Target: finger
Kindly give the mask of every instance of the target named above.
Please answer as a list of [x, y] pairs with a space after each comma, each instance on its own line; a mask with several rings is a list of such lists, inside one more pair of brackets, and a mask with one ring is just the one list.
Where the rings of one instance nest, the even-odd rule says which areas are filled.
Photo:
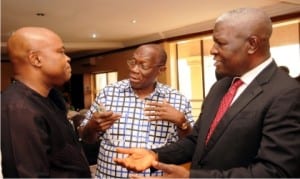
[[148, 105], [144, 107], [144, 111], [158, 111], [163, 107], [160, 103], [160, 105]]
[[156, 112], [155, 115], [155, 120], [159, 120], [160, 118], [160, 112]]
[[165, 97], [163, 100], [163, 103], [166, 103], [164, 104], [169, 103]]
[[148, 106], [144, 108], [144, 111], [156, 111], [158, 108], [154, 106]]
[[160, 112], [157, 112], [147, 115], [144, 116], [149, 116], [148, 121], [152, 122], [150, 121], [156, 121], [161, 120], [161, 113]]
[[162, 106], [162, 103], [157, 101], [149, 101], [145, 104], [149, 106], [160, 107]]
[[95, 119], [98, 123], [100, 127], [109, 126], [111, 126], [114, 122], [115, 124], [115, 121], [119, 120], [121, 116], [120, 114], [112, 114], [111, 116], [107, 117], [97, 118]]
[[[141, 176], [143, 175], [133, 174], [129, 174], [129, 178], [132, 179], [147, 179], [147, 177]], [[152, 177], [151, 176], [151, 178], [152, 178]]]
[[132, 161], [127, 159], [129, 158], [120, 159], [122, 158], [114, 158], [113, 161], [117, 164], [121, 166], [126, 168], [128, 170], [140, 173], [141, 172], [145, 169], [139, 166], [137, 166], [131, 162]]
[[141, 176], [137, 174], [129, 174], [129, 178], [132, 179], [141, 179], [142, 176]]
[[114, 123], [114, 121], [104, 121], [100, 123], [99, 122], [99, 127], [101, 131], [104, 131], [110, 128]]
[[125, 159], [121, 158], [113, 158], [113, 160], [116, 164], [126, 168], [129, 170], [131, 170], [130, 166], [128, 165], [131, 164], [127, 162], [126, 157]]
[[111, 121], [113, 123], [121, 118], [121, 114], [113, 114], [112, 116], [106, 119], [106, 121]]
[[113, 113], [112, 117], [115, 118], [119, 118], [123, 115], [120, 113], [116, 113], [118, 112], [114, 113]]
[[123, 159], [119, 158], [113, 158], [113, 161], [119, 165], [122, 165], [123, 167], [124, 163]]
[[93, 117], [98, 118], [107, 118], [113, 115], [113, 112], [111, 111], [105, 111], [103, 112], [97, 112], [93, 113]]
[[159, 112], [158, 114], [159, 111], [154, 111], [152, 108], [150, 112], [150, 109], [149, 111], [145, 111], [144, 114], [146, 116], [154, 117], [159, 115]]
[[116, 150], [117, 153], [126, 154], [133, 154], [135, 150], [132, 148], [125, 148], [117, 147]]
[[105, 112], [97, 113], [97, 114], [95, 113], [93, 117], [96, 121], [101, 122], [111, 121], [113, 122], [121, 118], [121, 114], [117, 113], [114, 113], [110, 111], [109, 112]]

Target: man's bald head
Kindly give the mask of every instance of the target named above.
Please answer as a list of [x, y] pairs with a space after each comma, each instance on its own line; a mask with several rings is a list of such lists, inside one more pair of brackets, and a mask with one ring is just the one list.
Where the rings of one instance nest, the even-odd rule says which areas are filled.
[[30, 68], [31, 69], [35, 68], [33, 64], [33, 59], [38, 58], [37, 55], [39, 53], [44, 49], [53, 46], [54, 42], [62, 42], [61, 38], [57, 34], [50, 30], [42, 27], [22, 27], [14, 32], [9, 38], [7, 43], [7, 47], [11, 62], [12, 62], [15, 75], [26, 74]]
[[235, 9], [225, 13], [218, 18], [217, 18], [213, 33], [214, 45], [211, 50], [211, 53], [216, 61], [216, 69], [218, 73], [230, 76], [241, 76], [265, 61], [270, 57], [270, 44], [269, 40], [272, 33], [272, 24], [271, 19], [267, 16], [263, 10], [252, 8], [242, 8], [238, 9]]
[[37, 51], [41, 49], [46, 45], [47, 45], [47, 41], [49, 41], [49, 37], [52, 38], [60, 39], [55, 33], [45, 28], [37, 27], [23, 27], [14, 32], [8, 40], [7, 45], [9, 55], [12, 62], [12, 63], [25, 62], [28, 54], [32, 51]]
[[156, 54], [157, 52], [157, 56], [159, 59], [159, 64], [161, 64], [165, 65], [167, 60], [167, 55], [164, 49], [161, 45], [157, 44], [145, 44], [140, 46], [135, 50], [138, 51], [145, 48], [153, 50]]
[[61, 38], [54, 32], [48, 29], [40, 27], [24, 27], [15, 31], [8, 40], [8, 43], [7, 43], [10, 59], [13, 65], [14, 74], [14, 78], [22, 82], [33, 89], [41, 94], [46, 96], [51, 88], [54, 86], [62, 85], [65, 82], [70, 79], [71, 73], [70, 58], [66, 55], [63, 43]]
[[243, 33], [243, 34], [248, 36], [255, 35], [261, 38], [262, 39], [268, 40], [271, 36], [272, 32], [272, 24], [271, 20], [267, 14], [263, 11], [261, 9], [251, 8], [239, 8], [241, 9], [236, 9], [228, 12], [219, 17], [216, 21], [216, 23], [220, 23], [225, 22], [228, 24], [230, 24], [237, 29], [238, 32]]

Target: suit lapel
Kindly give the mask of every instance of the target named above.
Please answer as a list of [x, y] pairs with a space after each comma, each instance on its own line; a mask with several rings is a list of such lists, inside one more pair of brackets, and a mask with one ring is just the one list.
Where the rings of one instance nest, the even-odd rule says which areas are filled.
[[242, 109], [246, 107], [249, 102], [262, 92], [262, 90], [260, 86], [256, 83], [251, 85], [253, 86], [251, 88], [250, 85], [232, 105], [224, 115], [222, 119], [219, 123], [207, 144], [207, 150], [209, 150], [217, 141], [224, 132], [228, 126], [235, 117]]
[[200, 157], [204, 154], [206, 150], [206, 146], [205, 141], [208, 131], [213, 120], [217, 112], [219, 104], [222, 98], [225, 94], [231, 84], [232, 78], [225, 78], [215, 84], [207, 96], [204, 102], [202, 110], [203, 112], [200, 119], [197, 120], [201, 120], [199, 126], [200, 130], [199, 131], [198, 137], [199, 137], [198, 141], [199, 153], [198, 153], [196, 161], [200, 159]]

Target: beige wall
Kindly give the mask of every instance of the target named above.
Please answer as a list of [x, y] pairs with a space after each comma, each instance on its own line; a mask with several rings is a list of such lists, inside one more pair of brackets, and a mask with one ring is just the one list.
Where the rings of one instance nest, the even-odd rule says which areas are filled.
[[291, 44], [299, 44], [300, 37], [300, 30], [299, 28], [300, 24], [298, 23], [294, 24], [291, 24], [283, 26], [274, 26], [272, 34], [270, 41], [270, 45], [273, 46], [279, 46]]

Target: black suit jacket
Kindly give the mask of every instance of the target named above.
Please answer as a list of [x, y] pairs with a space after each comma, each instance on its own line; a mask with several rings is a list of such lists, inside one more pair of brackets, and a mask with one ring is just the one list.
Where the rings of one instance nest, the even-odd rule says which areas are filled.
[[274, 61], [259, 74], [236, 100], [225, 114], [212, 135], [207, 145], [205, 145], [205, 141], [210, 125], [214, 118], [221, 99], [228, 89], [232, 80], [229, 78], [225, 78], [217, 82], [212, 88], [205, 100], [202, 107], [202, 111], [194, 127], [192, 134], [176, 143], [160, 149], [155, 150], [158, 154], [160, 162], [180, 164], [185, 162], [192, 161], [190, 177], [300, 177], [300, 86], [296, 81], [280, 70], [279, 70]]

